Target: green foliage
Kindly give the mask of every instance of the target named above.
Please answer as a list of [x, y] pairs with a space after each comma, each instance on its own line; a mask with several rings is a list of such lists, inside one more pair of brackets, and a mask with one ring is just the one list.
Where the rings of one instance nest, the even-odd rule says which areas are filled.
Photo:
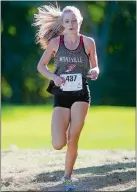
[[12, 91], [11, 87], [8, 83], [3, 77], [2, 79], [2, 85], [1, 92], [3, 96], [3, 98], [4, 96], [6, 100], [7, 99], [11, 97], [12, 95]]
[[115, 96], [117, 99], [117, 104], [121, 104], [126, 105], [126, 97], [128, 97], [128, 101], [130, 105], [135, 105], [135, 94], [136, 96], [135, 89], [136, 83], [135, 79], [136, 51], [135, 39], [136, 37], [136, 23], [134, 19], [134, 15], [136, 9], [133, 3], [129, 3], [125, 2], [124, 4], [120, 1], [119, 6], [118, 14], [112, 16], [112, 22], [110, 30], [110, 37], [108, 45], [108, 56], [107, 71], [108, 69], [107, 75], [109, 75], [109, 79], [111, 83], [111, 87], [110, 85], [107, 93], [109, 93], [111, 97]]
[[99, 4], [94, 4], [96, 5], [92, 4], [94, 5], [90, 4], [88, 6], [90, 16], [93, 22], [97, 24], [101, 24], [99, 23], [103, 21], [105, 16], [104, 12], [104, 10], [105, 12], [104, 7], [101, 7], [97, 5]]

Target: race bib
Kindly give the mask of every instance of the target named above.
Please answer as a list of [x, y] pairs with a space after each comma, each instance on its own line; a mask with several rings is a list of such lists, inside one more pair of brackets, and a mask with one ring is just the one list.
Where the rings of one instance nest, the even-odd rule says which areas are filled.
[[61, 74], [63, 75], [59, 75], [64, 78], [65, 78], [65, 83], [60, 86], [60, 88], [64, 91], [77, 91], [82, 89], [83, 88], [82, 83], [82, 75], [80, 74]]

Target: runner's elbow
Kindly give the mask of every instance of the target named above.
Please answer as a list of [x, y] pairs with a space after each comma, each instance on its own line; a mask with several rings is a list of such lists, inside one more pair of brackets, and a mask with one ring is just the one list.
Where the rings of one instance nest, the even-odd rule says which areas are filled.
[[41, 68], [39, 64], [37, 65], [37, 69], [40, 73], [40, 68]]
[[41, 63], [38, 63], [37, 68], [38, 71], [40, 72], [42, 70], [43, 66]]

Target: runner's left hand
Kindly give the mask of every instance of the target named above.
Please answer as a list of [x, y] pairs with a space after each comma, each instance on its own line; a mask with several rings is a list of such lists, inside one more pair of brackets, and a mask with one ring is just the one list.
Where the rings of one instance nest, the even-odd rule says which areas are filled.
[[95, 68], [89, 70], [87, 77], [91, 79], [92, 80], [96, 80], [98, 77], [99, 73], [99, 69], [95, 67]]

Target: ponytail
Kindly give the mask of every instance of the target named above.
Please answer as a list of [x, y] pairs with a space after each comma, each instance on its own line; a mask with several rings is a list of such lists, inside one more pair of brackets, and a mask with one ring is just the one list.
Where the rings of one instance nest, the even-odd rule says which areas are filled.
[[42, 49], [46, 49], [48, 44], [51, 39], [60, 35], [64, 31], [64, 27], [62, 26], [61, 17], [62, 12], [61, 12], [59, 7], [55, 7], [51, 5], [47, 6], [48, 5], [41, 6], [43, 7], [38, 8], [38, 13], [36, 14], [34, 14], [34, 21], [33, 26], [39, 27], [38, 28], [38, 30], [36, 34], [36, 43], [39, 43]]

